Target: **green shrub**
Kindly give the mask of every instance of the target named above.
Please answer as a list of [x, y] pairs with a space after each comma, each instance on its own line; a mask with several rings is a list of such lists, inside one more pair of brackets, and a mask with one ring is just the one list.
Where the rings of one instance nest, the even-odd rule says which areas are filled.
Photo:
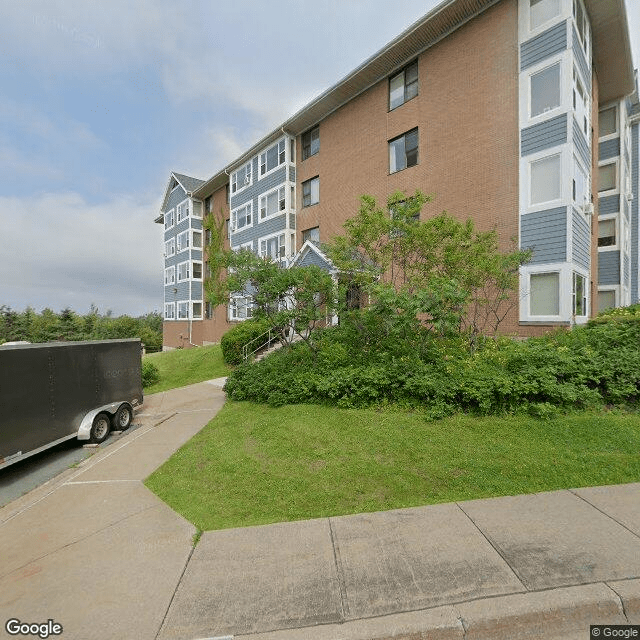
[[222, 336], [221, 343], [221, 347], [224, 360], [226, 364], [235, 365], [241, 363], [243, 359], [242, 348], [247, 344], [261, 335], [271, 328], [267, 321], [247, 320], [239, 323]]
[[152, 362], [148, 360], [143, 360], [142, 365], [141, 371], [142, 383], [143, 389], [154, 384], [159, 381], [160, 375], [158, 367]]

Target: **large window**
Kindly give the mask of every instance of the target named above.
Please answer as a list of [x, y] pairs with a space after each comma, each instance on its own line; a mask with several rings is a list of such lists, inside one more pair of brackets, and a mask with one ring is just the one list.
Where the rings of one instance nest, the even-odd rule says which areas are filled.
[[554, 155], [531, 162], [530, 167], [530, 203], [532, 206], [557, 200], [561, 198], [561, 155]]
[[164, 220], [164, 226], [165, 230], [166, 230], [174, 226], [175, 222], [175, 210], [173, 209], [165, 213]]
[[613, 190], [617, 188], [617, 166], [615, 162], [606, 164], [599, 167], [599, 184], [598, 188], [599, 192]]
[[561, 103], [560, 76], [560, 63], [557, 63], [530, 76], [530, 114], [532, 118], [559, 107]]
[[615, 308], [616, 304], [616, 294], [615, 290], [606, 290], [598, 292], [598, 310], [602, 311], [609, 308]]
[[282, 139], [260, 155], [260, 177], [265, 175], [285, 162], [285, 140]]
[[279, 235], [260, 240], [260, 251], [259, 253], [261, 257], [269, 258], [275, 261], [285, 257], [285, 234], [279, 234]]
[[573, 91], [573, 104], [576, 120], [579, 124], [584, 134], [587, 141], [589, 142], [591, 137], [590, 132], [589, 99], [581, 81], [580, 77], [577, 71], [574, 68], [573, 76], [574, 80]]
[[400, 72], [390, 78], [389, 83], [389, 109], [392, 110], [418, 95], [418, 62], [414, 61]]
[[171, 239], [165, 242], [165, 257], [167, 258], [172, 256], [175, 255], [176, 251], [176, 245], [175, 238], [171, 238]]
[[285, 186], [280, 187], [260, 197], [260, 220], [263, 220], [276, 214], [284, 210], [286, 205], [285, 198]]
[[165, 285], [173, 285], [175, 282], [175, 266], [172, 266], [165, 269]]
[[249, 162], [239, 169], [231, 174], [231, 193], [235, 193], [248, 186], [252, 183], [252, 164], [250, 160]]
[[530, 274], [530, 316], [555, 316], [559, 315], [559, 273], [555, 272], [551, 273]]
[[187, 301], [177, 302], [177, 318], [180, 320], [189, 318], [189, 302]]
[[196, 280], [202, 280], [203, 272], [203, 267], [202, 262], [194, 261], [191, 266], [192, 270], [192, 278]]
[[173, 303], [165, 303], [164, 306], [164, 318], [167, 320], [171, 320], [175, 319], [175, 303], [171, 302]]
[[190, 235], [189, 231], [185, 231], [179, 234], [178, 234], [176, 238], [177, 242], [177, 252], [183, 251], [189, 248], [189, 235]]
[[184, 202], [180, 203], [177, 207], [177, 221], [178, 223], [187, 218], [189, 214], [189, 201], [185, 200]]
[[390, 173], [394, 173], [415, 165], [418, 163], [418, 129], [416, 128], [389, 142], [389, 151]]
[[177, 264], [177, 281], [180, 282], [188, 280], [190, 276], [190, 263], [187, 261]]
[[582, 47], [585, 53], [588, 57], [589, 47], [589, 29], [588, 18], [583, 6], [581, 0], [573, 0], [573, 12], [577, 30]]
[[598, 247], [608, 247], [616, 245], [616, 222], [615, 217], [611, 219], [599, 220], [598, 225]]
[[573, 192], [573, 202], [579, 207], [583, 207], [591, 202], [587, 173], [575, 157], [574, 158]]
[[319, 203], [319, 177], [315, 177], [302, 183], [303, 199], [302, 206], [307, 207]]
[[560, 15], [560, 0], [530, 0], [530, 27], [532, 30], [539, 27]]
[[251, 226], [252, 222], [252, 203], [250, 202], [231, 212], [231, 231], [237, 231], [246, 227]]
[[318, 153], [320, 148], [319, 131], [319, 127], [317, 126], [302, 135], [302, 159], [304, 160]]
[[615, 134], [617, 133], [617, 107], [614, 106], [604, 110], [599, 113], [599, 137], [603, 137]]
[[230, 299], [229, 310], [229, 320], [244, 320], [252, 317], [252, 299], [249, 297], [233, 297]]
[[193, 248], [197, 249], [201, 249], [202, 247], [202, 233], [201, 231], [193, 230], [192, 233], [192, 244]]

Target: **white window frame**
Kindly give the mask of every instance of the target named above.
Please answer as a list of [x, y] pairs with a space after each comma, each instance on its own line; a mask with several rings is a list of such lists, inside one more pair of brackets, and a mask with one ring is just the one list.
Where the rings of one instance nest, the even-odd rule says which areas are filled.
[[[287, 211], [287, 200], [286, 185], [283, 184], [261, 195], [259, 199], [259, 223], [268, 220], [284, 213]], [[264, 208], [266, 211], [268, 197], [274, 193], [278, 193], [277, 201], [278, 203], [278, 207], [275, 213], [270, 214], [267, 212], [263, 218], [262, 213]], [[284, 200], [284, 206], [281, 210], [280, 203]], [[280, 191], [282, 191], [283, 197], [280, 197]]]
[[167, 286], [174, 285], [176, 280], [176, 270], [174, 265], [169, 267], [165, 268], [165, 279], [164, 283], [166, 287]]
[[166, 241], [165, 242], [165, 258], [168, 258], [174, 256], [176, 252], [176, 242], [175, 237], [173, 237]]
[[[287, 163], [287, 149], [286, 138], [282, 137], [277, 141], [270, 145], [265, 150], [258, 154], [258, 181], [269, 175]], [[277, 155], [278, 161], [276, 165], [270, 169], [267, 169], [267, 152], [277, 146]], [[264, 165], [265, 171], [262, 171]], [[280, 149], [282, 144], [282, 152]], [[281, 160], [281, 156], [284, 158]]]
[[614, 188], [605, 190], [600, 190], [600, 185], [598, 181], [598, 193], [599, 197], [603, 197], [620, 193], [620, 166], [619, 157], [615, 157], [600, 161], [598, 164], [598, 173], [600, 170], [600, 168], [610, 165], [615, 165], [615, 184]]
[[[230, 192], [230, 196], [234, 196], [241, 192], [253, 184], [253, 158], [240, 166], [237, 170], [232, 173], [230, 182], [231, 186]], [[238, 174], [242, 169], [246, 170], [242, 185], [238, 185]]]
[[[190, 240], [190, 230], [185, 231], [180, 233], [176, 236], [176, 253], [178, 254], [185, 251], [189, 250]], [[186, 245], [183, 245], [184, 239], [186, 237]]]
[[[528, 122], [536, 122], [544, 120], [552, 116], [556, 115], [565, 108], [565, 93], [564, 89], [565, 85], [565, 65], [562, 55], [551, 60], [546, 60], [539, 64], [527, 70], [527, 80], [526, 84], [527, 98], [526, 113], [528, 117]], [[532, 85], [533, 77], [555, 66], [559, 67], [559, 104], [554, 107], [536, 115], [532, 115], [532, 106], [533, 94]]]
[[[236, 321], [244, 321], [253, 317], [252, 312], [247, 314], [247, 311], [253, 309], [253, 303], [250, 296], [245, 296], [240, 295], [236, 296], [231, 296], [229, 300], [228, 311], [228, 320], [233, 322]], [[244, 316], [238, 314], [238, 301], [244, 301], [241, 303], [244, 308]]]
[[[590, 150], [591, 148], [591, 98], [586, 88], [586, 84], [583, 79], [580, 72], [576, 66], [574, 66], [571, 80], [572, 100], [572, 108], [574, 112], [574, 117], [578, 123], [580, 129], [584, 136]], [[579, 83], [584, 96], [584, 111], [582, 115], [582, 121], [577, 117], [579, 113], [578, 106], [578, 98], [576, 98], [576, 107], [573, 106], [573, 92], [578, 92], [577, 83]]]
[[198, 219], [203, 219], [203, 214], [204, 206], [202, 202], [197, 200], [192, 200], [191, 205], [191, 217]]
[[[400, 135], [388, 140], [388, 158], [389, 164], [388, 166], [389, 176], [411, 168], [420, 164], [420, 136], [419, 127], [415, 127]], [[397, 167], [392, 171], [392, 150], [394, 143], [403, 140], [403, 154], [404, 166]], [[407, 161], [407, 149], [406, 140], [407, 136], [416, 132], [417, 145], [415, 150], [416, 154], [416, 160], [414, 164], [409, 165]]]
[[[614, 293], [614, 306], [606, 308], [616, 308], [620, 305], [621, 293], [619, 285], [606, 286], [598, 287], [597, 294], [604, 293]], [[598, 312], [604, 311], [598, 304]], [[599, 304], [599, 298], [598, 301]]]
[[537, 25], [533, 26], [532, 22], [531, 9], [531, 0], [525, 0], [526, 4], [526, 12], [527, 18], [526, 22], [530, 32], [533, 33], [546, 30], [552, 22], [560, 19], [563, 15], [563, 0], [558, 0], [559, 7], [559, 11], [556, 15]]
[[175, 225], [175, 209], [172, 209], [164, 214], [164, 227], [165, 231], [174, 227]]
[[[589, 278], [579, 271], [574, 270], [572, 274], [572, 292], [571, 296], [572, 302], [572, 317], [576, 318], [576, 322], [578, 318], [585, 320], [589, 317]], [[584, 313], [579, 316], [575, 314], [576, 308], [576, 278], [579, 277], [583, 279], [583, 299]]]
[[176, 320], [176, 310], [174, 302], [164, 303], [164, 320]]
[[[190, 267], [190, 276], [191, 280], [196, 281], [203, 281], [204, 277], [204, 265], [202, 261], [198, 260], [192, 260]], [[200, 265], [200, 272], [201, 274], [199, 278], [195, 274], [195, 265]]]
[[[190, 238], [192, 248], [199, 251], [203, 250], [204, 246], [204, 235], [202, 229], [192, 229], [191, 232], [191, 240]], [[195, 238], [196, 234], [200, 234], [200, 246], [196, 246], [195, 242]]]
[[[572, 188], [571, 192], [573, 206], [586, 215], [588, 206], [591, 205], [591, 192], [592, 194], [590, 175], [589, 171], [585, 168], [580, 160], [574, 154], [573, 161]], [[585, 190], [583, 203], [573, 199], [573, 183], [576, 179], [576, 174], [577, 170], [581, 170], [585, 179]]]
[[[202, 301], [192, 301], [190, 304], [190, 309], [191, 319], [198, 320], [202, 320], [203, 318], [203, 305]], [[200, 313], [196, 316], [195, 309], [195, 305], [200, 305]]]
[[[589, 17], [584, 4], [581, 0], [573, 0], [572, 5], [572, 15], [580, 43], [588, 63], [590, 64], [591, 60], [591, 27]], [[578, 25], [577, 13], [574, 9], [578, 3], [581, 7], [583, 18], [584, 40], [580, 38], [580, 29]]]
[[[176, 301], [176, 320], [189, 320], [190, 302], [191, 301], [186, 300], [182, 301]], [[184, 313], [185, 314], [181, 315], [181, 309], [184, 309]]]
[[[564, 166], [566, 166], [566, 160], [562, 151], [558, 151], [551, 153], [546, 150], [543, 152], [527, 157], [527, 184], [528, 188], [526, 194], [528, 210], [542, 210], [562, 205], [565, 192], [564, 179]], [[560, 193], [558, 197], [553, 199], [534, 203], [532, 201], [532, 170], [534, 164], [541, 161], [550, 159], [558, 156], [560, 163], [559, 171], [560, 187]]]
[[191, 207], [189, 205], [189, 199], [187, 198], [178, 204], [176, 208], [176, 223], [178, 224], [189, 217]]
[[242, 243], [242, 244], [231, 247], [231, 250], [235, 252], [239, 251], [243, 249], [248, 249], [253, 252], [253, 241], [247, 241], [249, 242]]
[[616, 127], [615, 131], [612, 133], [604, 135], [601, 135], [599, 130], [599, 141], [605, 141], [613, 139], [620, 137], [620, 109], [618, 103], [614, 103], [608, 105], [603, 108], [599, 109], [598, 114], [598, 118], [600, 118], [600, 113], [610, 110], [615, 110]]
[[258, 255], [262, 258], [271, 258], [266, 251], [266, 246], [263, 250], [263, 242], [267, 243], [275, 238], [278, 238], [278, 255], [275, 261], [281, 261], [287, 257], [286, 242], [286, 235], [285, 230], [259, 238], [258, 245]]
[[617, 251], [620, 249], [620, 232], [621, 234], [619, 214], [615, 213], [607, 215], [598, 216], [598, 226], [604, 222], [614, 221], [614, 235], [615, 241], [613, 245], [599, 246], [600, 231], [598, 228], [598, 237], [595, 239], [598, 246], [598, 252]]
[[[253, 226], [255, 221], [254, 222], [253, 207], [253, 201], [251, 200], [236, 208], [231, 211], [231, 233], [235, 233], [243, 229], [249, 228]], [[250, 218], [250, 222], [245, 224], [241, 227], [238, 226], [237, 221], [237, 216], [238, 212], [242, 210], [248, 208], [248, 214]]]
[[[177, 281], [178, 283], [187, 281], [191, 279], [191, 268], [190, 261], [187, 260], [177, 264]], [[186, 267], [186, 275], [184, 271]]]

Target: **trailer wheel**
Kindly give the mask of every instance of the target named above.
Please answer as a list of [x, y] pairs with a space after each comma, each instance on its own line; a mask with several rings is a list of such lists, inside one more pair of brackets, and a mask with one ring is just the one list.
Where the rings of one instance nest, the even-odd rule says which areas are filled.
[[124, 430], [128, 429], [132, 422], [133, 418], [133, 412], [131, 406], [127, 404], [122, 404], [115, 413], [112, 418], [112, 425], [113, 429], [118, 430]]
[[96, 415], [93, 421], [90, 433], [90, 441], [95, 444], [98, 444], [104, 442], [110, 433], [111, 425], [109, 415], [103, 412]]

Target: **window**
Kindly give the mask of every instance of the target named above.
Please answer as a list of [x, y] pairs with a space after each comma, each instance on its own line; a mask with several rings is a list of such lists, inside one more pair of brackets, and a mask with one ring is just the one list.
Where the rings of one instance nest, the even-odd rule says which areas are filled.
[[165, 303], [164, 308], [164, 318], [167, 320], [171, 320], [175, 319], [175, 303]]
[[283, 139], [268, 149], [260, 155], [260, 177], [262, 177], [285, 162], [285, 140]]
[[320, 148], [319, 133], [319, 126], [317, 126], [302, 135], [302, 159], [304, 160], [318, 153]]
[[601, 247], [616, 246], [616, 220], [614, 219], [599, 220], [598, 227], [598, 246]]
[[283, 234], [260, 240], [260, 256], [268, 258], [275, 261], [285, 257], [285, 235]]
[[302, 183], [303, 199], [302, 206], [307, 207], [319, 203], [319, 177], [315, 177]]
[[177, 319], [188, 319], [189, 315], [188, 316], [189, 308], [189, 301], [177, 302]]
[[202, 232], [200, 231], [193, 230], [192, 233], [192, 247], [197, 249], [201, 249], [202, 247]]
[[584, 207], [584, 205], [589, 204], [591, 200], [589, 190], [589, 184], [587, 174], [586, 172], [576, 158], [574, 156], [573, 195], [573, 200], [576, 205], [580, 207]]
[[189, 248], [189, 231], [185, 231], [177, 235], [176, 240], [177, 238], [177, 252], [180, 252]]
[[306, 230], [302, 232], [302, 239], [303, 243], [308, 240], [319, 245], [320, 239], [319, 227], [315, 227]]
[[234, 297], [230, 299], [229, 310], [229, 316], [230, 320], [244, 320], [252, 317], [252, 301], [250, 297]]
[[418, 62], [414, 61], [400, 72], [389, 79], [389, 109], [392, 110], [418, 95]]
[[211, 244], [212, 238], [212, 233], [211, 229], [205, 229], [204, 234], [204, 238], [205, 246], [209, 246]]
[[573, 106], [576, 120], [579, 124], [588, 142], [590, 141], [590, 118], [589, 99], [580, 79], [578, 72], [574, 68], [573, 77], [574, 81], [573, 92]]
[[573, 315], [578, 316], [586, 316], [587, 312], [586, 283], [585, 277], [575, 272], [573, 274]]
[[603, 137], [617, 133], [617, 108], [615, 106], [604, 110], [599, 113], [599, 137]]
[[530, 0], [530, 29], [532, 30], [537, 28], [560, 15], [560, 0]]
[[530, 115], [532, 118], [542, 114], [560, 106], [561, 102], [560, 77], [560, 64], [557, 63], [530, 76]]
[[615, 290], [607, 290], [603, 291], [598, 291], [598, 310], [602, 311], [609, 308], [615, 308], [616, 304], [616, 294]]
[[530, 275], [530, 316], [555, 316], [559, 315], [559, 273], [539, 273]]
[[547, 157], [530, 163], [530, 205], [536, 205], [553, 201], [561, 198], [561, 158], [559, 154], [554, 156]]
[[390, 173], [394, 173], [415, 165], [418, 163], [418, 129], [416, 128], [389, 142]]
[[189, 214], [189, 201], [185, 200], [184, 202], [180, 203], [177, 207], [177, 221], [178, 223], [187, 218]]
[[231, 227], [231, 231], [237, 231], [252, 224], [252, 203], [250, 202], [233, 211], [232, 210], [231, 219], [232, 222]]
[[252, 183], [252, 163], [250, 161], [231, 175], [231, 192], [235, 193], [239, 191]]
[[175, 282], [175, 266], [173, 266], [165, 269], [165, 278], [164, 280], [165, 286], [169, 285], [173, 285]]
[[212, 319], [213, 317], [213, 307], [211, 303], [209, 302], [205, 302], [205, 318], [208, 319]]
[[165, 257], [170, 257], [176, 254], [176, 247], [175, 238], [171, 238], [171, 239], [165, 242]]
[[204, 209], [206, 214], [208, 214], [212, 212], [213, 208], [213, 200], [212, 196], [210, 196], [204, 199]]
[[202, 262], [200, 262], [196, 261], [192, 263], [192, 277], [193, 279], [202, 280], [203, 271], [203, 267]]
[[283, 186], [265, 195], [260, 197], [260, 221], [274, 215], [285, 209], [285, 187]]
[[190, 275], [189, 266], [190, 263], [187, 261], [178, 264], [177, 269], [177, 282], [181, 282], [189, 279]]
[[574, 0], [573, 5], [573, 12], [580, 41], [584, 51], [588, 56], [588, 32], [589, 30], [587, 14], [582, 5], [581, 0]]
[[166, 213], [165, 212], [164, 221], [164, 226], [165, 230], [166, 230], [174, 226], [175, 222], [175, 213], [174, 209], [173, 209]]
[[598, 188], [599, 192], [617, 189], [617, 167], [615, 162], [609, 164], [603, 165], [599, 167], [599, 186]]
[[197, 319], [202, 319], [202, 303], [200, 302], [193, 302], [192, 305], [192, 318]]

